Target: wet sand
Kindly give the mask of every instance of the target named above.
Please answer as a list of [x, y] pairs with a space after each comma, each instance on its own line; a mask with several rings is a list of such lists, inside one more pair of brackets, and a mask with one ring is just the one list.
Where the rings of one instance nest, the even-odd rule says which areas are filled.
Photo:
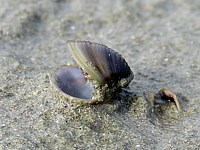
[[[189, 1], [185, 0], [178, 0], [174, 2], [165, 0], [147, 1], [148, 0], [138, 1], [125, 0], [101, 1], [97, 0], [93, 2], [86, 0], [81, 1], [63, 0], [46, 1], [20, 0], [15, 1], [11, 0], [6, 1], [0, 0], [0, 100], [0, 149], [117, 149], [198, 149], [200, 145], [200, 98], [199, 94], [200, 90], [200, 2], [196, 0]], [[61, 99], [49, 82], [49, 74], [60, 65], [75, 64], [65, 41], [74, 39], [87, 40], [104, 44], [114, 49], [124, 57], [135, 74], [135, 78], [127, 88], [123, 98], [116, 98], [106, 104], [90, 106], [84, 106]], [[162, 114], [152, 111], [145, 97], [149, 91], [158, 92], [162, 87], [167, 87], [176, 92], [184, 111], [180, 113], [166, 113]]]

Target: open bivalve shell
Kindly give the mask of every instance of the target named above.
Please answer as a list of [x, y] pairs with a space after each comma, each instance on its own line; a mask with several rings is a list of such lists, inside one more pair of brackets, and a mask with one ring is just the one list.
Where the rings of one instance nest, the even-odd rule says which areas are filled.
[[85, 103], [89, 103], [91, 104], [103, 102], [110, 100], [115, 93], [116, 93], [118, 89], [125, 87], [129, 84], [134, 77], [133, 73], [124, 58], [120, 54], [104, 45], [90, 42], [88, 41], [68, 41], [67, 43], [69, 47], [71, 53], [74, 59], [75, 59], [79, 66], [64, 66], [57, 70], [51, 77], [51, 83], [68, 99], [74, 100], [76, 102]]

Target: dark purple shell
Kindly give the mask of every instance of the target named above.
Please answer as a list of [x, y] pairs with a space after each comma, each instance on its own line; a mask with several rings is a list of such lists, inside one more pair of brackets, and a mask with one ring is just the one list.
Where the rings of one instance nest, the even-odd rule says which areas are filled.
[[83, 69], [86, 72], [94, 79], [98, 81], [103, 84], [108, 84], [108, 86], [110, 86], [117, 85], [120, 80], [125, 79], [127, 83], [126, 82], [125, 86], [132, 80], [134, 76], [130, 68], [125, 60], [120, 54], [108, 47], [107, 46], [87, 41], [69, 41], [68, 43], [70, 50], [70, 51], [74, 58], [77, 62]]

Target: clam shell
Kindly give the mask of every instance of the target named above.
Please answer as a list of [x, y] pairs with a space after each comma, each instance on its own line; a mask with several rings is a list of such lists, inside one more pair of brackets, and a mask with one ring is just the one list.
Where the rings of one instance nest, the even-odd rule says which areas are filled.
[[99, 44], [86, 41], [67, 41], [71, 53], [73, 57], [77, 62], [80, 67], [76, 66], [63, 66], [52, 75], [50, 80], [53, 85], [62, 93], [64, 97], [74, 100], [75, 102], [95, 104], [105, 102], [111, 99], [120, 87], [124, 87], [128, 85], [134, 76], [130, 68], [127, 63], [122, 56], [113, 50], [104, 45]]
[[125, 60], [120, 54], [108, 47], [104, 45], [90, 42], [88, 41], [68, 41], [67, 43], [69, 47], [71, 53], [74, 58], [84, 71], [88, 73], [91, 77], [92, 78], [102, 84], [108, 84], [109, 87], [116, 86], [121, 87], [119, 86], [124, 87], [128, 85], [133, 78], [134, 77], [133, 73]]

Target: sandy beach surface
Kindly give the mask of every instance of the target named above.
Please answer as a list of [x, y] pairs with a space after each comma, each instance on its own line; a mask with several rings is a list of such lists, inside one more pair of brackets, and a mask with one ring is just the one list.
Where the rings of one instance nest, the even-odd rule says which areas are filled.
[[[200, 0], [178, 0], [174, 1], [162, 0], [112, 0], [108, 1], [96, 0], [92, 1], [86, 0], [79, 1], [75, 0], [0, 0], [0, 149], [61, 149], [122, 149], [126, 150], [137, 149], [167, 150], [172, 149], [199, 149], [200, 145], [200, 40]], [[75, 39], [91, 41], [104, 44], [114, 49], [124, 57], [135, 74], [135, 78], [121, 94], [121, 98], [113, 98], [109, 103], [91, 106], [78, 104], [62, 99], [51, 85], [49, 79], [49, 74], [62, 65], [75, 64], [65, 41]], [[168, 87], [176, 93], [180, 101], [183, 111], [179, 113], [175, 112], [159, 112], [152, 109], [146, 97], [149, 91], [156, 92], [164, 87]]]

